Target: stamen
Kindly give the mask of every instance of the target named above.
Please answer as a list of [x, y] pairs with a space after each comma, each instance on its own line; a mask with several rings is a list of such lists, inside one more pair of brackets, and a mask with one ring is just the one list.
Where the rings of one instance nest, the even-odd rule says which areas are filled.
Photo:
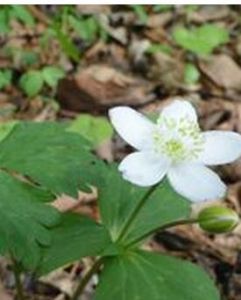
[[197, 123], [187, 117], [185, 118], [181, 118], [178, 120], [172, 118], [168, 118], [161, 116], [158, 120], [158, 126], [159, 130], [156, 130], [153, 135], [154, 143], [154, 148], [156, 152], [164, 154], [170, 158], [174, 162], [178, 162], [184, 160], [193, 159], [198, 158], [199, 153], [203, 150], [204, 141]]

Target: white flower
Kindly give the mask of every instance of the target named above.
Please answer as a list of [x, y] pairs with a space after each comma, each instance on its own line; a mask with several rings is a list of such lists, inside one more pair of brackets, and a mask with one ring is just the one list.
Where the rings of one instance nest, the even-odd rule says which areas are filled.
[[181, 100], [176, 100], [171, 104], [164, 108], [160, 115], [156, 124], [152, 122], [140, 113], [131, 108], [125, 106], [121, 106], [110, 109], [109, 114], [112, 123], [116, 130], [123, 139], [132, 146], [138, 150], [129, 155], [123, 160], [119, 166], [119, 170], [122, 172], [124, 179], [140, 186], [148, 186], [155, 185], [167, 175], [170, 183], [177, 192], [192, 201], [201, 201], [215, 199], [223, 197], [226, 191], [226, 187], [217, 174], [204, 165], [216, 165], [229, 163], [241, 156], [241, 135], [237, 133], [225, 131], [213, 131], [201, 132], [197, 120], [197, 116], [193, 107], [189, 102]]

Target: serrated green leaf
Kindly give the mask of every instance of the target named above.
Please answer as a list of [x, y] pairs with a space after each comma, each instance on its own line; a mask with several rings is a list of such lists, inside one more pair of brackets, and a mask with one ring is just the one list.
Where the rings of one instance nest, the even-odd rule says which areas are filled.
[[17, 260], [23, 263], [25, 267], [33, 269], [39, 261], [40, 257], [40, 251], [39, 244], [49, 246], [51, 237], [46, 227], [54, 226], [59, 220], [59, 215], [55, 209], [43, 202], [52, 200], [53, 196], [45, 191], [34, 187], [26, 183], [21, 182], [10, 175], [0, 170], [0, 250], [1, 254], [10, 253]]
[[16, 17], [17, 18], [26, 25], [29, 26], [33, 26], [35, 25], [35, 21], [32, 15], [28, 9], [22, 5], [13, 5], [11, 6], [12, 10], [12, 16]]
[[90, 183], [95, 185], [95, 181], [100, 183], [100, 174], [99, 170], [101, 163], [95, 156], [90, 153], [90, 147], [88, 141], [76, 134], [65, 131], [63, 125], [55, 123], [35, 123], [27, 122], [25, 123], [19, 123], [9, 135], [0, 143], [0, 167], [8, 170], [17, 172], [21, 174], [29, 176], [34, 181], [49, 189], [52, 193], [57, 194], [65, 193], [76, 197], [78, 189], [86, 189]]
[[12, 71], [10, 70], [0, 70], [0, 90], [6, 87], [11, 84], [12, 76]]
[[197, 83], [200, 77], [200, 73], [196, 66], [192, 64], [189, 63], [185, 65], [185, 69], [184, 74], [185, 83], [189, 84], [193, 84]]
[[107, 260], [101, 275], [99, 286], [98, 286], [93, 300], [111, 300], [115, 299], [122, 300], [184, 300], [221, 300], [218, 292], [211, 280], [205, 272], [198, 267], [191, 263], [163, 255], [155, 254], [142, 251], [130, 253], [122, 257], [111, 258]]
[[74, 120], [68, 128], [68, 131], [78, 133], [80, 134], [88, 140], [93, 144], [93, 147], [95, 147], [102, 143], [102, 142], [111, 138], [113, 134], [113, 129], [109, 122], [106, 118], [102, 117], [98, 117], [92, 116], [88, 114], [80, 114], [76, 120]]
[[40, 71], [38, 71], [32, 70], [34, 71], [29, 71], [22, 76], [20, 80], [20, 85], [21, 87], [28, 96], [31, 97], [36, 95], [40, 92], [43, 87], [44, 82], [42, 74]]
[[[135, 186], [124, 180], [119, 172], [114, 167], [105, 171], [105, 182], [99, 188], [99, 203], [102, 220], [105, 225], [109, 230], [113, 239], [116, 240], [119, 236], [130, 216], [148, 189]], [[167, 181], [163, 181], [153, 194], [149, 198], [144, 205], [135, 220], [126, 232], [122, 242], [124, 245], [131, 243], [143, 235], [150, 231], [166, 224], [188, 216], [190, 212], [190, 203], [180, 195], [174, 192], [174, 191], [169, 185]]]
[[199, 27], [193, 27], [192, 29], [188, 29], [184, 27], [176, 27], [173, 33], [173, 37], [177, 44], [183, 47], [184, 49], [189, 50], [198, 55], [206, 55], [211, 54], [213, 50], [219, 46], [228, 42], [229, 38], [229, 34], [227, 30], [216, 25], [212, 24], [206, 24]]
[[53, 88], [53, 87], [57, 86], [58, 81], [64, 77], [65, 75], [64, 71], [61, 68], [53, 66], [46, 66], [48, 67], [44, 67], [42, 71], [44, 81], [51, 87]]
[[112, 245], [110, 238], [106, 229], [102, 225], [98, 224], [93, 220], [87, 217], [76, 214], [71, 214], [69, 213], [62, 216], [62, 220], [59, 225], [50, 231], [52, 238], [51, 246], [44, 250], [43, 258], [41, 262], [37, 273], [42, 275], [68, 263], [71, 263], [86, 256], [97, 256], [103, 253], [103, 251]]

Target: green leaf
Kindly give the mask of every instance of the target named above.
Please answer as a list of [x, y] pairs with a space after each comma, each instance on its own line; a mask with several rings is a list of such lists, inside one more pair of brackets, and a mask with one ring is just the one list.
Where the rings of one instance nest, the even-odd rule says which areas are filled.
[[57, 86], [59, 80], [63, 78], [65, 75], [64, 71], [61, 68], [53, 66], [46, 66], [48, 67], [44, 67], [42, 71], [44, 81], [51, 87], [53, 88], [53, 87]]
[[78, 49], [72, 41], [70, 37], [65, 33], [61, 31], [58, 24], [56, 25], [55, 25], [53, 29], [54, 29], [56, 36], [60, 44], [60, 45], [67, 56], [68, 56], [72, 59], [77, 62], [79, 62], [79, 51]]
[[4, 123], [0, 124], [0, 142], [5, 139], [8, 135], [12, 131], [16, 124], [18, 124], [18, 121], [11, 121]]
[[20, 79], [20, 86], [29, 97], [32, 97], [36, 95], [40, 92], [43, 87], [44, 82], [42, 74], [40, 71], [38, 71], [32, 70], [34, 71], [29, 71], [23, 75]]
[[153, 11], [158, 13], [159, 12], [164, 12], [169, 11], [175, 6], [171, 5], [165, 4], [167, 5], [162, 4], [160, 5], [153, 5]]
[[59, 219], [59, 215], [55, 209], [43, 202], [52, 200], [52, 195], [42, 190], [25, 183], [21, 182], [10, 175], [0, 170], [0, 254], [10, 253], [17, 260], [22, 262], [25, 267], [33, 269], [39, 261], [40, 257], [40, 251], [39, 244], [46, 245], [46, 246], [50, 244], [51, 238], [47, 228], [56, 224]]
[[10, 13], [10, 8], [9, 6], [5, 6], [0, 9], [0, 34], [5, 34], [9, 33], [10, 29], [11, 29], [10, 26], [10, 18], [9, 11]]
[[33, 26], [35, 25], [35, 21], [32, 15], [28, 9], [22, 5], [12, 5], [12, 14], [26, 25], [29, 26]]
[[93, 220], [81, 215], [68, 213], [63, 215], [61, 223], [56, 227], [51, 230], [52, 241], [51, 246], [44, 250], [43, 260], [40, 262], [38, 273], [42, 275], [51, 271], [68, 263], [71, 263], [86, 256], [97, 256], [102, 254], [104, 250], [108, 248], [112, 243], [106, 229], [102, 225], [98, 224]]
[[169, 45], [163, 44], [151, 44], [146, 50], [145, 52], [147, 53], [154, 54], [160, 52], [167, 53], [165, 54], [170, 54], [172, 53], [172, 49]]
[[93, 147], [95, 147], [102, 143], [102, 142], [111, 138], [113, 134], [113, 130], [112, 127], [107, 119], [103, 117], [100, 117], [92, 116], [88, 114], [80, 114], [78, 118], [72, 122], [70, 126], [68, 127], [68, 131], [79, 133], [93, 144]]
[[145, 6], [141, 5], [131, 5], [131, 6], [138, 17], [140, 21], [142, 24], [146, 24], [148, 20], [148, 15], [145, 9]]
[[68, 19], [70, 24], [75, 31], [83, 40], [91, 42], [94, 41], [97, 35], [99, 28], [97, 21], [92, 17], [90, 17], [86, 19], [78, 19], [75, 17], [71, 15], [70, 15]]
[[55, 123], [32, 123], [19, 123], [9, 135], [0, 143], [0, 167], [8, 170], [17, 172], [21, 174], [29, 176], [34, 181], [49, 189], [52, 193], [57, 194], [65, 193], [76, 197], [78, 189], [86, 189], [90, 183], [95, 185], [95, 182], [101, 182], [100, 178], [101, 174], [100, 170], [102, 162], [89, 152], [90, 149], [87, 141], [79, 135], [65, 131], [63, 125]]
[[35, 52], [28, 50], [18, 49], [20, 53], [21, 65], [26, 66], [30, 66], [35, 64], [38, 63], [39, 59], [39, 54]]
[[206, 24], [199, 27], [193, 27], [192, 29], [188, 29], [184, 27], [176, 27], [173, 33], [173, 37], [177, 44], [181, 46], [185, 49], [190, 51], [198, 55], [207, 55], [212, 53], [214, 49], [223, 44], [227, 43], [229, 40], [229, 35], [227, 30], [216, 25], [212, 24]]
[[184, 74], [185, 83], [189, 84], [193, 84], [197, 83], [200, 77], [200, 73], [196, 66], [190, 63], [189, 63], [185, 65], [185, 69]]
[[88, 38], [89, 41], [91, 42], [95, 40], [96, 39], [99, 28], [99, 26], [95, 18], [94, 17], [91, 17], [87, 18], [84, 22], [84, 27], [86, 31]]
[[10, 70], [0, 70], [0, 90], [10, 85], [11, 84], [12, 76], [12, 71]]
[[[120, 234], [128, 219], [139, 203], [141, 199], [148, 189], [135, 186], [124, 180], [119, 172], [113, 167], [106, 171], [105, 182], [99, 188], [99, 203], [102, 221], [109, 230], [113, 240], [116, 240]], [[169, 185], [167, 181], [163, 181], [158, 187], [155, 192], [151, 195], [126, 233], [123, 239], [123, 244], [127, 244], [131, 243], [142, 235], [147, 233], [151, 230], [155, 229], [166, 224], [188, 216], [190, 212], [190, 203], [181, 196], [174, 192], [174, 191]]]
[[218, 292], [211, 280], [205, 272], [198, 267], [191, 263], [163, 255], [155, 254], [141, 251], [129, 253], [122, 257], [111, 258], [107, 259], [101, 276], [99, 285], [93, 300], [111, 300], [115, 299], [122, 300], [172, 300], [221, 300]]

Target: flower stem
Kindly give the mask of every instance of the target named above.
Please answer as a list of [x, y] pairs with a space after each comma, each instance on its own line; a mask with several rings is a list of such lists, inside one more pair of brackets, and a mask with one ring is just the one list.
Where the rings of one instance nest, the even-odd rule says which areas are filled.
[[93, 275], [98, 271], [102, 264], [103, 260], [103, 258], [98, 258], [93, 265], [80, 282], [75, 291], [71, 299], [72, 300], [78, 300], [79, 297], [83, 292], [86, 286]]
[[[99, 258], [93, 265], [80, 282], [75, 291], [71, 299], [72, 300], [78, 300], [79, 296], [81, 295], [92, 276], [98, 271], [102, 264], [103, 260], [103, 258]], [[147, 191], [141, 199], [139, 203], [136, 207], [127, 221], [120, 234], [117, 240], [118, 241], [120, 241], [123, 237], [136, 217], [148, 198], [155, 190], [157, 186], [158, 185], [154, 185]]]
[[188, 219], [183, 219], [168, 223], [158, 228], [152, 230], [146, 233], [129, 243], [126, 247], [128, 248], [132, 246], [137, 244], [143, 240], [147, 238], [151, 235], [155, 233], [156, 231], [163, 230], [180, 225], [191, 224], [197, 223], [198, 221], [198, 219], [192, 218]]
[[146, 201], [150, 196], [156, 189], [158, 185], [154, 185], [147, 191], [141, 199], [140, 201], [132, 213], [130, 217], [127, 221], [122, 230], [120, 233], [119, 238], [118, 236], [117, 242], [121, 240], [124, 236], [133, 222], [140, 211], [144, 205]]
[[15, 281], [17, 295], [17, 299], [20, 300], [25, 300], [23, 289], [22, 283], [21, 280], [21, 273], [19, 269], [19, 266], [16, 260], [14, 259], [12, 259], [13, 266], [13, 270]]

